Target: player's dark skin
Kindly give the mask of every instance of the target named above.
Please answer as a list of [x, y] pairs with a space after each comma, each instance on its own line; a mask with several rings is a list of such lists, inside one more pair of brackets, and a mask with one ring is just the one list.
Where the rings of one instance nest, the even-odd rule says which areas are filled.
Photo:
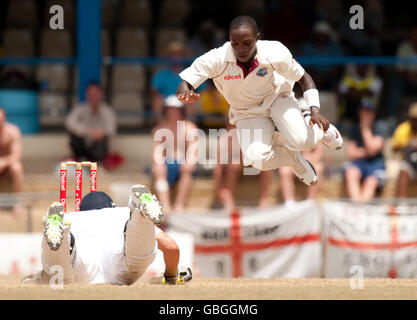
[[[246, 26], [242, 26], [238, 28], [230, 29], [229, 36], [233, 51], [238, 61], [248, 68], [256, 55], [256, 43], [260, 37], [260, 33], [255, 33], [252, 28]], [[177, 89], [177, 98], [184, 103], [191, 103], [197, 100], [200, 95], [194, 92], [194, 88], [186, 81], [182, 81]], [[316, 124], [326, 132], [329, 126], [329, 121], [324, 116], [320, 114], [319, 108], [315, 106], [310, 106], [311, 114], [310, 124]], [[298, 81], [303, 91], [316, 88], [315, 84], [311, 76], [306, 71], [303, 76]]]

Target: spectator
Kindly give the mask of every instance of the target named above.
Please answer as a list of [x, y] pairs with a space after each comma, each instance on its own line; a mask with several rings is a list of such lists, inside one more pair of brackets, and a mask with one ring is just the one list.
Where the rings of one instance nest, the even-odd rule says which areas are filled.
[[403, 160], [400, 166], [400, 171], [397, 183], [397, 196], [400, 198], [406, 198], [408, 194], [408, 186], [410, 178], [414, 178], [416, 176], [417, 164], [417, 102], [410, 105], [408, 112], [408, 120], [400, 124], [396, 129], [392, 138], [392, 147], [394, 151], [403, 153]]
[[[216, 184], [216, 191], [219, 199], [223, 207], [226, 211], [232, 211], [236, 204], [235, 191], [238, 180], [242, 173], [242, 157], [238, 139], [236, 127], [228, 123], [226, 128], [226, 132], [220, 136], [217, 165], [213, 172], [214, 177]], [[271, 183], [272, 171], [262, 171], [259, 175], [259, 196], [258, 207], [263, 208], [268, 206], [268, 197]]]
[[[316, 23], [313, 28], [312, 39], [303, 43], [301, 47], [301, 55], [311, 57], [323, 57], [344, 56], [344, 50], [336, 41], [332, 40], [333, 35], [333, 31], [331, 27], [327, 22], [322, 21]], [[326, 65], [320, 65], [318, 66], [311, 66], [309, 71], [315, 82], [317, 87], [323, 90], [333, 90], [339, 78], [339, 69], [334, 66]]]
[[[163, 108], [164, 101], [168, 96], [175, 95], [178, 86], [182, 80], [179, 76], [184, 67], [180, 61], [181, 60], [188, 56], [188, 51], [182, 42], [175, 41], [168, 44], [166, 52], [166, 57], [175, 63], [159, 71], [152, 77], [151, 82], [152, 111], [157, 119], [161, 116]], [[191, 107], [187, 107], [187, 113], [191, 112]]]
[[224, 31], [216, 27], [216, 26], [212, 20], [203, 21], [196, 31], [189, 43], [189, 47], [193, 56], [199, 56], [214, 48], [220, 47], [225, 41], [225, 35]]
[[382, 80], [377, 76], [375, 67], [368, 65], [353, 65], [346, 68], [346, 73], [339, 84], [339, 97], [342, 121], [341, 126], [343, 127], [342, 132], [350, 134], [348, 131], [353, 129], [354, 124], [358, 122], [358, 109], [362, 106], [368, 106], [372, 108], [376, 108], [382, 87]]
[[228, 122], [228, 118], [229, 104], [225, 99], [215, 87], [211, 80], [207, 82], [207, 89], [202, 92], [200, 98], [200, 115], [202, 118], [202, 124], [206, 127], [210, 128], [217, 127], [224, 127]]
[[[398, 108], [401, 98], [405, 94], [414, 93], [417, 89], [417, 64], [397, 64], [397, 74], [391, 79], [390, 90], [388, 100], [388, 111], [391, 116], [394, 117], [398, 114]], [[413, 58], [417, 57], [417, 24], [411, 28], [409, 35], [409, 39], [400, 44], [397, 51], [397, 58]]]
[[[189, 147], [195, 142], [185, 138], [194, 135], [192, 131], [197, 129], [195, 124], [185, 118], [185, 109], [183, 104], [177, 99], [176, 95], [171, 95], [166, 98], [164, 102], [163, 117], [160, 123], [154, 128], [152, 132], [154, 144], [153, 157], [153, 166], [152, 171], [154, 178], [154, 184], [157, 195], [163, 206], [165, 212], [175, 211], [179, 212], [183, 211], [188, 193], [191, 187], [195, 165], [189, 162]], [[170, 197], [171, 188], [177, 184], [177, 195], [172, 207]]]
[[[313, 165], [316, 171], [319, 178], [318, 181], [319, 181], [316, 185], [307, 187], [307, 200], [311, 200], [316, 199], [318, 192], [320, 187], [319, 187], [323, 170], [322, 155], [323, 157], [323, 148], [322, 144], [318, 144], [317, 147], [310, 151], [303, 152], [303, 156]], [[281, 181], [281, 187], [284, 205], [290, 206], [295, 204], [296, 199], [294, 178], [295, 178], [293, 171], [290, 167], [283, 167], [278, 169]], [[298, 99], [301, 109], [305, 111], [309, 109], [303, 97]]]
[[95, 83], [90, 83], [86, 90], [86, 94], [87, 102], [75, 106], [66, 119], [66, 127], [70, 135], [70, 146], [77, 162], [84, 159], [98, 162], [103, 161], [108, 154], [109, 146], [109, 138], [116, 133], [116, 116], [112, 108], [102, 101], [103, 97], [103, 92], [99, 84]]
[[[23, 191], [24, 181], [24, 169], [21, 161], [22, 151], [22, 144], [21, 133], [18, 127], [11, 123], [7, 122], [4, 110], [0, 108], [0, 176], [4, 177], [6, 175], [11, 178], [13, 192], [17, 193]], [[15, 205], [13, 212], [16, 217], [20, 217], [22, 209], [20, 205]]]
[[367, 202], [373, 199], [376, 193], [380, 191], [384, 185], [385, 175], [385, 167], [383, 151], [384, 145], [384, 139], [375, 131], [374, 124], [376, 111], [372, 105], [362, 105], [359, 109], [359, 126], [352, 132], [347, 144], [347, 151], [350, 162], [345, 166], [345, 177], [347, 185], [347, 191], [351, 200], [355, 202]]

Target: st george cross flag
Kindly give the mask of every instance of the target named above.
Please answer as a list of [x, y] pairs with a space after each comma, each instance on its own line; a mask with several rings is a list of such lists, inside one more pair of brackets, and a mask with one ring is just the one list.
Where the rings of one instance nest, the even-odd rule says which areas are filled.
[[262, 210], [253, 208], [248, 208], [240, 212], [236, 211], [231, 214], [227, 214], [222, 211], [201, 215], [191, 214], [173, 214], [169, 216], [170, 225], [175, 231], [191, 233], [194, 237], [195, 249], [195, 264], [202, 277], [218, 277], [222, 278], [233, 277], [269, 278], [274, 277], [320, 277], [322, 272], [322, 248], [320, 240], [320, 215], [319, 208], [315, 202], [305, 201], [292, 208], [280, 206]]

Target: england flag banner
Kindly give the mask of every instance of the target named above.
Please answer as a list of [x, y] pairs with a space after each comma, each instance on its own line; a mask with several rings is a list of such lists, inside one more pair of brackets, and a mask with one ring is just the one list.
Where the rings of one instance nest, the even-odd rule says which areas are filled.
[[291, 208], [283, 207], [276, 207], [268, 209], [245, 209], [240, 212], [236, 211], [229, 215], [221, 211], [202, 215], [180, 214], [173, 214], [169, 216], [169, 221], [172, 228], [179, 232], [186, 232], [194, 235], [195, 251], [195, 264], [202, 277], [218, 277], [222, 278], [235, 277], [267, 278], [276, 277], [320, 277], [322, 272], [322, 248], [320, 240], [320, 213], [317, 204], [307, 201]]
[[417, 210], [412, 207], [398, 207], [386, 205], [369, 205], [327, 201], [323, 205], [325, 225], [324, 232], [325, 245], [324, 268], [324, 277], [329, 278], [351, 277], [359, 271], [365, 277], [417, 278]]

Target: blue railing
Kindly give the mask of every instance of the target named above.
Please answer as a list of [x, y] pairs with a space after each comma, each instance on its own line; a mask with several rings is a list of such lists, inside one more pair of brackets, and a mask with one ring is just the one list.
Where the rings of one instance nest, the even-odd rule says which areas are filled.
[[[358, 64], [388, 65], [405, 64], [417, 64], [417, 57], [404, 58], [400, 58], [393, 56], [345, 56], [323, 57], [300, 56], [295, 59], [301, 64], [307, 66], [320, 66], [324, 65], [328, 66], [335, 65]], [[103, 57], [103, 64], [107, 65], [120, 64], [133, 64], [150, 65], [169, 64], [180, 63], [186, 65], [190, 65], [195, 58], [190, 58], [178, 60], [174, 60], [160, 57]], [[77, 58], [56, 58], [34, 57], [29, 58], [0, 58], [0, 65], [17, 64], [31, 65], [48, 64], [56, 64], [73, 65], [77, 64]]]

